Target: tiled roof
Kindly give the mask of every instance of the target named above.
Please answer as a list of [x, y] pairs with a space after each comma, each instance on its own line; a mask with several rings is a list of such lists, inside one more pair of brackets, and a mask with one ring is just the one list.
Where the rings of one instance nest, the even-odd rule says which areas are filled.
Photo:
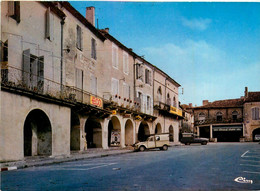
[[248, 96], [245, 100], [245, 102], [259, 102], [260, 100], [260, 92], [248, 92]]
[[194, 109], [207, 108], [219, 108], [234, 107], [242, 107], [243, 105], [243, 100], [241, 97], [240, 99], [236, 99], [220, 100], [212, 102], [210, 102], [206, 105], [197, 107], [194, 107]]

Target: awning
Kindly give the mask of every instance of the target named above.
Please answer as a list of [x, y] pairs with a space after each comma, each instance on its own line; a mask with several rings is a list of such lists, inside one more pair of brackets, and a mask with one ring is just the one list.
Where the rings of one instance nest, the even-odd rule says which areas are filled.
[[243, 127], [242, 125], [240, 126], [213, 126], [213, 131], [242, 131]]

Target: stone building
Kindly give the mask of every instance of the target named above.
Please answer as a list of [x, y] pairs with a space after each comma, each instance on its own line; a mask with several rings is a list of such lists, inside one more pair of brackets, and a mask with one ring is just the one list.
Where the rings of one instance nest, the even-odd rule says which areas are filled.
[[205, 137], [210, 138], [211, 141], [226, 142], [253, 141], [256, 134], [260, 134], [260, 123], [259, 114], [260, 96], [260, 92], [248, 92], [247, 86], [245, 89], [245, 95], [240, 98], [236, 99], [222, 100], [212, 102], [208, 102], [208, 100], [203, 100], [203, 106], [195, 107], [192, 108], [194, 114], [195, 124], [196, 129], [197, 127], [197, 132], [201, 137]]
[[67, 2], [13, 2], [3, 1], [1, 6], [1, 88], [0, 161], [13, 160], [20, 160], [27, 156], [48, 155], [53, 157], [70, 155], [71, 150], [82, 152], [89, 148], [100, 148], [107, 149], [112, 146], [123, 147], [131, 145], [137, 141], [145, 140], [151, 133], [171, 133], [171, 139], [178, 143], [178, 120], [182, 117], [178, 102], [178, 89], [180, 85], [165, 73], [125, 46], [110, 34], [108, 29], [98, 30], [95, 26], [95, 7], [86, 7], [86, 17], [83, 16]]
[[194, 115], [192, 111], [192, 104], [186, 105], [187, 104], [182, 104], [181, 107], [183, 111], [183, 120], [181, 120], [180, 129], [180, 133], [187, 132], [191, 132], [195, 133], [197, 132], [195, 128], [194, 130]]

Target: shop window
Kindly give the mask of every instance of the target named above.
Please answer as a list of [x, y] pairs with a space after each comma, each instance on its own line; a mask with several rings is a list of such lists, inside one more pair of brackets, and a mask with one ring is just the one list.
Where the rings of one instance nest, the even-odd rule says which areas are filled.
[[222, 121], [222, 113], [221, 112], [217, 112], [216, 117], [216, 118], [218, 122]]
[[95, 59], [96, 61], [97, 57], [97, 53], [96, 46], [97, 46], [96, 41], [93, 37], [91, 40], [91, 58]]
[[259, 120], [260, 119], [259, 116], [259, 108], [257, 107], [253, 108], [252, 109], [252, 120]]
[[14, 19], [18, 24], [20, 21], [20, 1], [8, 1], [8, 16]]

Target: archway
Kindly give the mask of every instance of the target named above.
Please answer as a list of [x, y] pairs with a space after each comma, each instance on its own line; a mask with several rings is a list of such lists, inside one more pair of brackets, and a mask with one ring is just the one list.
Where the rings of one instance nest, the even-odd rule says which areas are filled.
[[172, 124], [169, 128], [169, 140], [170, 142], [174, 142], [174, 130]]
[[108, 127], [108, 144], [109, 148], [111, 146], [120, 146], [121, 140], [121, 127], [119, 119], [115, 116], [113, 116], [109, 122]]
[[125, 127], [125, 145], [128, 146], [133, 144], [134, 143], [133, 136], [133, 124], [131, 120], [129, 118], [126, 122]]
[[70, 150], [80, 150], [80, 122], [79, 118], [77, 114], [73, 112], [71, 112], [71, 127], [70, 144]]
[[140, 141], [144, 141], [150, 136], [150, 132], [149, 127], [147, 123], [143, 121], [139, 126], [138, 135], [138, 140]]
[[39, 109], [34, 109], [36, 110], [33, 110], [28, 114], [24, 123], [24, 156], [48, 155], [52, 155], [52, 134], [51, 125], [50, 121], [48, 117], [43, 111]]
[[161, 124], [159, 123], [158, 122], [155, 128], [155, 134], [161, 134], [162, 132]]
[[102, 148], [102, 129], [101, 125], [99, 121], [96, 117], [92, 116], [90, 116], [87, 120], [85, 124], [85, 130], [86, 136], [87, 148]]
[[[252, 133], [252, 140], [255, 141], [260, 141], [259, 139], [260, 137], [260, 128], [256, 128], [258, 129], [254, 129]], [[256, 137], [257, 134], [257, 139]]]

